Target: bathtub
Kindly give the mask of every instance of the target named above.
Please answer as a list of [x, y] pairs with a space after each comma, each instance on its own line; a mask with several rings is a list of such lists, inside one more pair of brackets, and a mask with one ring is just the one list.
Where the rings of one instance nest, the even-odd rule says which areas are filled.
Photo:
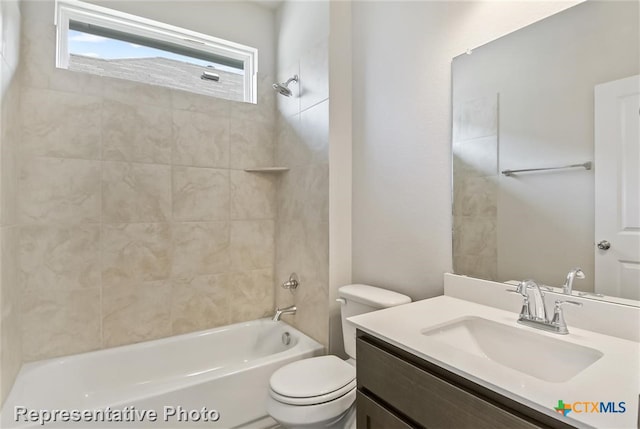
[[[2, 410], [2, 428], [34, 428], [49, 420], [43, 427], [99, 427], [138, 428], [153, 427], [174, 428], [188, 427], [233, 428], [237, 427], [266, 428], [276, 424], [266, 414], [266, 401], [269, 378], [276, 369], [292, 361], [324, 354], [323, 346], [285, 323], [262, 319], [179, 336], [71, 356], [30, 363], [23, 366]], [[14, 421], [17, 413], [20, 421]], [[59, 413], [52, 419], [56, 409]]]

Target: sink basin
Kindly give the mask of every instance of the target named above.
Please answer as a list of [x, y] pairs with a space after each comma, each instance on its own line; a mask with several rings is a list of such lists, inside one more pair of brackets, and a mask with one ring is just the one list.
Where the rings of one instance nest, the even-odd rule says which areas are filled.
[[568, 381], [594, 363], [604, 355], [600, 351], [536, 333], [477, 317], [465, 317], [431, 328], [423, 330], [421, 334], [470, 354], [478, 356], [545, 381], [559, 383]]

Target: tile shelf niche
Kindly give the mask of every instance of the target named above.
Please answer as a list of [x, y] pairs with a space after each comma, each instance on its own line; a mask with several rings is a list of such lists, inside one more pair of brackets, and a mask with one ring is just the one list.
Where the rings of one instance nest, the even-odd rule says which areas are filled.
[[243, 170], [246, 172], [257, 173], [261, 173], [276, 174], [283, 173], [289, 171], [289, 168], [283, 167], [263, 167], [261, 168], [248, 168]]

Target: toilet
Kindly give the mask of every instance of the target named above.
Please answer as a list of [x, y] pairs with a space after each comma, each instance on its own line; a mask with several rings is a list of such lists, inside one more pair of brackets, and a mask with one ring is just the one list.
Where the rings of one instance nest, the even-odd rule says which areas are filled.
[[287, 429], [307, 428], [312, 429], [326, 428], [345, 429], [355, 428], [356, 370], [355, 366], [356, 352], [356, 327], [346, 320], [349, 317], [412, 302], [408, 296], [376, 287], [360, 284], [341, 286], [338, 300], [341, 304], [341, 313], [344, 347], [349, 359], [345, 361], [333, 355], [316, 357], [300, 360], [286, 365], [275, 371], [270, 379], [269, 396], [267, 402], [267, 410], [271, 417]]

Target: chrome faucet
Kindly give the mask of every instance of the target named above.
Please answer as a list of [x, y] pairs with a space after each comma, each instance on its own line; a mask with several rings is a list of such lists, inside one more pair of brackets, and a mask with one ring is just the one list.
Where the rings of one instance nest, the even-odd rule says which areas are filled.
[[[523, 284], [525, 291], [531, 291], [533, 296], [533, 311], [530, 312], [530, 316], [535, 318], [535, 320], [539, 320], [543, 321], [547, 320], [547, 313], [546, 306], [544, 300], [544, 294], [542, 291], [540, 286], [533, 280], [529, 279], [524, 281]], [[531, 311], [531, 300], [530, 302], [530, 309]]]
[[[534, 280], [526, 280], [519, 283], [515, 291], [510, 289], [506, 291], [520, 294], [523, 298], [523, 304], [517, 322], [524, 325], [559, 334], [568, 334], [569, 332], [563, 315], [562, 304], [568, 304], [578, 306], [582, 306], [580, 302], [555, 300], [554, 313], [550, 320], [547, 316], [547, 311], [544, 299], [544, 294], [541, 289], [551, 290], [543, 286], [542, 289]], [[530, 298], [529, 291], [532, 291], [533, 299], [533, 307]]]
[[563, 293], [568, 295], [572, 294], [573, 287], [573, 283], [576, 278], [581, 279], [585, 279], [585, 275], [581, 268], [578, 267], [571, 270], [567, 275], [566, 280], [563, 286]]
[[295, 305], [291, 305], [293, 306], [286, 307], [281, 309], [276, 307], [276, 311], [272, 319], [275, 322], [280, 321], [282, 315], [285, 314], [296, 314], [296, 310], [297, 310]]

